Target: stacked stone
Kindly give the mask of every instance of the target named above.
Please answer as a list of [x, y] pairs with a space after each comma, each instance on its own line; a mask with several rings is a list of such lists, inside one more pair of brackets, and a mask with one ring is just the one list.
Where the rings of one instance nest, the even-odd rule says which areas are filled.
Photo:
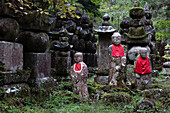
[[[151, 35], [145, 31], [144, 27], [145, 23], [145, 18], [144, 20], [145, 13], [145, 9], [141, 7], [140, 6], [137, 2], [134, 7], [130, 9], [130, 10], [129, 14], [131, 18], [129, 22], [129, 31], [128, 33], [124, 33], [124, 37], [126, 38], [127, 49], [128, 51], [127, 57], [128, 55], [128, 63], [133, 64], [133, 62], [137, 59], [133, 59], [136, 58], [139, 54], [139, 50], [140, 48], [141, 47], [145, 47], [149, 45], [151, 37]], [[133, 54], [129, 53], [130, 50], [131, 52], [131, 49], [135, 49], [137, 51], [134, 51], [132, 50]], [[148, 53], [150, 50], [150, 48], [148, 48]], [[139, 48], [137, 48], [134, 47], [137, 47], [138, 46]], [[132, 57], [133, 57], [135, 58], [131, 58]], [[148, 54], [149, 56], [149, 53]]]
[[120, 32], [120, 33], [122, 36], [121, 40], [122, 39], [121, 43], [124, 44], [126, 44], [124, 35], [122, 34], [130, 32], [129, 31], [129, 20], [128, 22], [127, 18], [125, 14], [123, 20], [120, 24], [120, 29], [121, 27]]
[[[57, 75], [58, 76], [62, 75], [67, 76], [70, 69], [70, 66], [73, 65], [74, 61], [73, 56], [76, 52], [82, 52], [84, 57], [84, 61], [87, 65], [89, 67], [96, 67], [97, 65], [97, 55], [95, 54], [96, 52], [96, 44], [97, 40], [94, 34], [93, 33], [93, 22], [92, 24], [89, 20], [89, 17], [85, 14], [85, 10], [82, 16], [81, 12], [78, 9], [77, 5], [76, 7], [77, 7], [75, 12], [80, 18], [74, 17], [76, 18], [73, 18], [68, 15], [64, 19], [57, 15], [57, 20], [54, 30], [56, 32], [51, 32], [51, 38], [52, 42], [51, 46], [52, 56], [52, 61], [53, 75], [55, 76]], [[63, 52], [67, 52], [67, 56], [66, 53]], [[62, 55], [64, 54], [65, 56]]]
[[168, 42], [168, 43], [165, 47], [164, 55], [163, 58], [163, 62], [164, 60], [162, 71], [164, 75], [169, 76], [170, 74], [170, 42]]
[[51, 61], [52, 60], [51, 64], [52, 70], [52, 75], [56, 78], [60, 76], [64, 76], [68, 75], [68, 71], [70, 70], [71, 64], [70, 49], [70, 44], [68, 42], [68, 37], [67, 37], [69, 34], [67, 30], [67, 29], [64, 28], [64, 25], [61, 30], [59, 32], [59, 36], [58, 40], [54, 39], [51, 44], [51, 50], [50, 50], [52, 54], [51, 59], [52, 57]]
[[30, 72], [26, 70], [23, 70], [23, 45], [15, 42], [15, 40], [18, 36], [20, 28], [19, 23], [14, 19], [15, 15], [11, 12], [10, 8], [6, 6], [4, 1], [0, 1], [0, 44], [0, 91], [1, 93], [0, 94], [1, 98], [11, 95], [16, 95], [20, 93], [21, 92], [28, 96], [29, 92], [29, 87], [27, 83], [27, 81], [30, 76]]
[[144, 9], [145, 7], [145, 18], [144, 16], [145, 20], [145, 24], [144, 28], [146, 32], [146, 33], [150, 33], [151, 37], [151, 42], [149, 46], [151, 49], [150, 57], [152, 65], [152, 69], [155, 70], [156, 68], [156, 64], [155, 66], [156, 60], [156, 56], [158, 49], [157, 51], [156, 45], [156, 41], [155, 34], [156, 32], [154, 28], [153, 27], [153, 23], [151, 19], [152, 17], [152, 13], [149, 9], [148, 3], [146, 2]]
[[[24, 69], [30, 68], [31, 69], [31, 73], [30, 77], [28, 81], [29, 85], [47, 87], [51, 86], [53, 82], [52, 83], [53, 79], [50, 77], [51, 67], [51, 53], [48, 53], [47, 49], [49, 45], [49, 37], [47, 33], [48, 32], [55, 27], [55, 18], [52, 18], [45, 14], [46, 13], [41, 13], [39, 12], [37, 7], [33, 8], [30, 9], [32, 9], [31, 12], [33, 13], [28, 13], [24, 15], [24, 18], [17, 18], [18, 21], [21, 29], [21, 31], [16, 41], [19, 43], [23, 44], [24, 60]], [[43, 2], [41, 1], [36, 1], [36, 3], [43, 4]]]
[[[150, 57], [150, 52], [151, 50], [149, 46], [153, 34], [151, 34], [153, 28], [154, 27], [150, 28], [152, 26], [151, 23], [152, 25], [150, 18], [151, 20], [152, 15], [150, 11], [148, 11], [148, 6], [145, 6], [146, 10], [146, 12], [144, 8], [140, 7], [140, 4], [136, 2], [133, 8], [131, 8], [129, 12], [129, 16], [131, 17], [129, 23], [129, 29], [128, 33], [123, 33], [127, 47], [127, 55], [126, 53], [127, 61], [127, 71], [126, 75], [127, 79], [127, 84], [131, 86], [132, 88], [135, 84], [136, 78], [134, 74], [134, 64], [136, 63], [137, 57], [139, 54], [139, 50], [143, 47], [147, 48], [147, 56]], [[152, 62], [154, 60], [153, 58]], [[151, 29], [146, 29], [149, 28]]]
[[103, 17], [103, 21], [102, 26], [99, 26], [99, 28], [95, 30], [97, 33], [99, 38], [98, 41], [99, 41], [98, 46], [98, 52], [97, 50], [98, 56], [97, 62], [98, 64], [98, 70], [96, 71], [97, 75], [95, 78], [95, 82], [101, 84], [108, 84], [109, 67], [110, 61], [109, 62], [108, 48], [112, 43], [111, 37], [116, 30], [113, 28], [109, 22], [110, 18], [108, 14], [105, 14]]

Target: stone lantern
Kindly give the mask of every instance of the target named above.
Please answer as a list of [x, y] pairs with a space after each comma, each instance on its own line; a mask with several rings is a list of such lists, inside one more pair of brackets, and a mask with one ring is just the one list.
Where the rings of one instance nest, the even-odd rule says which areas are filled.
[[109, 60], [108, 49], [109, 45], [113, 44], [112, 43], [111, 38], [112, 34], [117, 30], [115, 29], [111, 26], [109, 22], [110, 18], [108, 14], [105, 14], [103, 17], [104, 23], [103, 21], [102, 26], [99, 26], [98, 29], [94, 30], [97, 32], [98, 36], [98, 51], [97, 49], [98, 57], [97, 61], [98, 65], [98, 69], [97, 73], [100, 75], [108, 75], [109, 71]]

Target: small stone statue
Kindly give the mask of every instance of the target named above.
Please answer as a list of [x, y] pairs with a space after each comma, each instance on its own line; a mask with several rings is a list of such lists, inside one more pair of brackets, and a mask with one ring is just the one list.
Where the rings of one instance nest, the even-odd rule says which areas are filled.
[[88, 71], [87, 66], [83, 61], [83, 54], [81, 52], [77, 52], [76, 54], [75, 52], [74, 59], [76, 63], [71, 67], [71, 72], [70, 70], [73, 86], [73, 92], [78, 95], [79, 95], [79, 99], [80, 101], [84, 100], [88, 100], [89, 96], [88, 90], [87, 87], [87, 83]]
[[151, 74], [152, 72], [148, 56], [147, 55], [147, 49], [143, 47], [139, 50], [140, 57], [139, 55], [139, 59], [138, 57], [136, 64], [135, 69], [134, 69], [137, 80], [137, 89], [149, 88], [151, 85], [151, 76], [152, 76]]
[[[120, 76], [120, 72], [123, 65], [121, 64], [126, 61], [124, 59], [122, 62], [122, 57], [124, 57], [125, 56], [123, 46], [121, 44], [121, 35], [117, 32], [113, 34], [111, 38], [112, 38], [112, 42], [113, 44], [109, 46], [108, 50], [109, 48], [110, 63], [110, 70], [109, 75], [108, 82], [110, 86], [117, 86], [117, 77]], [[122, 77], [118, 77], [120, 78]], [[122, 79], [118, 79], [120, 80]]]

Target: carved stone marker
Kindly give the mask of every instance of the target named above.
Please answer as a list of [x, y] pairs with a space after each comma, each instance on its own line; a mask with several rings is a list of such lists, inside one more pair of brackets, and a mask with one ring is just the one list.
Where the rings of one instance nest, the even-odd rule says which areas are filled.
[[15, 72], [18, 70], [16, 69], [22, 70], [23, 68], [23, 46], [21, 44], [9, 42], [4, 41], [0, 41], [0, 61], [5, 64], [4, 66], [5, 70]]
[[73, 92], [78, 95], [79, 95], [79, 99], [80, 101], [84, 99], [87, 100], [88, 100], [89, 96], [88, 90], [87, 87], [87, 83], [88, 71], [87, 66], [83, 61], [83, 54], [79, 52], [77, 52], [76, 54], [75, 52], [74, 59], [76, 63], [71, 67], [71, 72], [70, 70], [73, 86]]
[[137, 88], [139, 89], [148, 88], [150, 87], [152, 82], [151, 78], [152, 76], [152, 72], [148, 56], [147, 55], [147, 49], [145, 48], [141, 48], [139, 52], [140, 54], [139, 58], [138, 58], [136, 63], [135, 70], [134, 70], [136, 74], [137, 82]]
[[108, 46], [112, 44], [111, 38], [112, 34], [116, 31], [112, 26], [108, 26], [110, 25], [108, 22], [108, 21], [110, 18], [106, 13], [103, 17], [104, 21], [102, 24], [102, 26], [99, 26], [99, 28], [95, 30], [98, 34], [99, 35], [98, 40], [99, 38], [98, 42], [99, 40], [98, 48], [98, 52], [97, 50], [98, 56], [97, 62], [98, 66], [98, 72], [96, 72], [100, 75], [108, 75], [109, 73], [109, 58], [108, 53], [107, 49], [108, 51]]
[[[109, 75], [108, 82], [110, 86], [117, 86], [117, 77], [120, 76], [121, 67], [122, 65], [121, 66], [122, 62], [122, 57], [124, 57], [125, 56], [123, 46], [121, 44], [121, 35], [117, 32], [113, 34], [111, 38], [112, 38], [112, 42], [113, 44], [109, 46], [108, 50], [109, 54], [108, 57], [109, 55], [110, 61], [110, 70]], [[123, 61], [124, 63], [124, 60]]]

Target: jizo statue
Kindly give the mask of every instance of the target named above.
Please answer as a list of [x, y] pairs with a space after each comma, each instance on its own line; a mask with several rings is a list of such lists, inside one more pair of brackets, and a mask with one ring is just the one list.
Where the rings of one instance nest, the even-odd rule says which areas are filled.
[[79, 99], [80, 101], [84, 100], [88, 100], [89, 96], [87, 85], [88, 71], [87, 65], [83, 62], [83, 54], [80, 52], [76, 52], [78, 53], [75, 53], [74, 57], [75, 63], [71, 68], [71, 72], [70, 70], [73, 86], [73, 93], [77, 94], [78, 96], [79, 94]]
[[[121, 35], [117, 32], [115, 32], [111, 37], [112, 41], [112, 45], [109, 46], [108, 51], [109, 49], [110, 63], [110, 70], [109, 74], [108, 83], [110, 86], [117, 86], [117, 80], [119, 77], [119, 80], [122, 80], [120, 76], [120, 74], [122, 66], [124, 67], [126, 64], [126, 58], [124, 52], [123, 46], [121, 44]], [[123, 56], [123, 60], [122, 58]]]
[[152, 83], [151, 79], [152, 75], [151, 74], [152, 72], [148, 56], [147, 55], [147, 49], [143, 47], [143, 48], [140, 49], [139, 52], [140, 55], [138, 59], [137, 60], [135, 67], [135, 73], [137, 80], [137, 89], [141, 89], [148, 88], [151, 86], [151, 81]]

